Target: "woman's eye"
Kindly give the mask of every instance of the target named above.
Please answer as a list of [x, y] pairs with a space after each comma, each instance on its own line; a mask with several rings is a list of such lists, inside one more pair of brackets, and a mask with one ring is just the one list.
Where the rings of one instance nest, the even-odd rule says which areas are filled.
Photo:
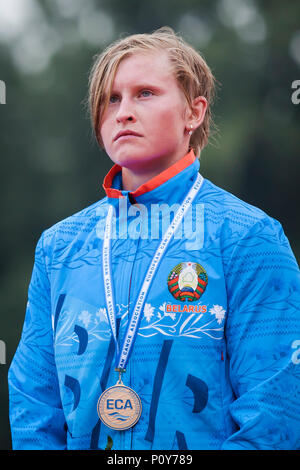
[[147, 96], [149, 96], [150, 93], [152, 96], [153, 93], [149, 90], [144, 90], [142, 91], [141, 91], [140, 95]]
[[118, 99], [119, 97], [116, 95], [112, 95], [109, 100], [110, 103], [115, 103]]

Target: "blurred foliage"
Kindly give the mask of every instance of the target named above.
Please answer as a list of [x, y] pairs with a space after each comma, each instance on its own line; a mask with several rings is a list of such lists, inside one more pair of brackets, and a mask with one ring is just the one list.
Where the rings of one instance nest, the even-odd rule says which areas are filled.
[[299, 30], [300, 2], [238, 0], [172, 0], [144, 2], [137, 0], [88, 0], [84, 2], [77, 0], [0, 0], [0, 79], [6, 83], [6, 105], [0, 105], [0, 137], [1, 169], [0, 178], [1, 208], [1, 302], [0, 337], [7, 345], [7, 365], [0, 365], [0, 449], [7, 449], [11, 446], [8, 416], [7, 371], [20, 338], [36, 242], [42, 231], [62, 219], [103, 197], [102, 181], [111, 164], [105, 153], [99, 150], [93, 139], [88, 115], [84, 105], [87, 94], [88, 75], [94, 55], [118, 37], [137, 32], [149, 32], [161, 26], [170, 25], [203, 54], [218, 80], [218, 96], [214, 106], [214, 115], [218, 133], [201, 155], [201, 172], [205, 177], [244, 200], [262, 209], [281, 222], [299, 262], [300, 257], [299, 182], [299, 139], [300, 107], [291, 102], [292, 82], [300, 78], [300, 34]]

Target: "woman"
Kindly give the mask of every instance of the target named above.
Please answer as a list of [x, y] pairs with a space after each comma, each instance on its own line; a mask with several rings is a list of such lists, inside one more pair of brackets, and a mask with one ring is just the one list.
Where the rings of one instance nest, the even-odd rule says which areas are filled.
[[90, 78], [90, 109], [96, 137], [114, 164], [104, 180], [105, 198], [45, 231], [38, 242], [22, 338], [9, 371], [11, 428], [14, 448], [25, 449], [264, 449], [296, 449], [300, 442], [297, 414], [299, 410], [299, 301], [300, 283], [298, 266], [279, 222], [213, 184], [199, 174], [199, 157], [208, 140], [211, 123], [210, 108], [214, 90], [214, 77], [202, 57], [168, 27], [149, 34], [133, 35], [111, 44], [95, 61]]

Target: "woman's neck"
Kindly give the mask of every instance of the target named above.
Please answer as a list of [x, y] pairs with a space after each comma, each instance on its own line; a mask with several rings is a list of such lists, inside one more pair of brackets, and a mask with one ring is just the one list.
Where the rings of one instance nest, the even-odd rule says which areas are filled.
[[164, 168], [160, 170], [156, 169], [151, 171], [140, 173], [136, 173], [135, 171], [131, 171], [130, 169], [122, 167], [122, 186], [124, 190], [131, 192], [133, 192], [142, 185], [159, 174], [159, 173], [165, 169], [166, 168]]
[[160, 159], [154, 166], [153, 161], [150, 165], [136, 168], [130, 168], [122, 167], [122, 185], [123, 189], [130, 192], [134, 192], [138, 188], [174, 164], [182, 158], [186, 153], [182, 153], [177, 155], [170, 159]]

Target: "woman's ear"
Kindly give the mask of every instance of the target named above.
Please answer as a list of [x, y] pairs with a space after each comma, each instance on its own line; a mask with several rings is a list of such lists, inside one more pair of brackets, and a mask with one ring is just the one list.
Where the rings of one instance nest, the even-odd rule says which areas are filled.
[[202, 123], [204, 119], [208, 104], [207, 100], [204, 96], [201, 96], [197, 97], [192, 101], [190, 115], [188, 125], [191, 129], [191, 126], [194, 130], [199, 127]]

